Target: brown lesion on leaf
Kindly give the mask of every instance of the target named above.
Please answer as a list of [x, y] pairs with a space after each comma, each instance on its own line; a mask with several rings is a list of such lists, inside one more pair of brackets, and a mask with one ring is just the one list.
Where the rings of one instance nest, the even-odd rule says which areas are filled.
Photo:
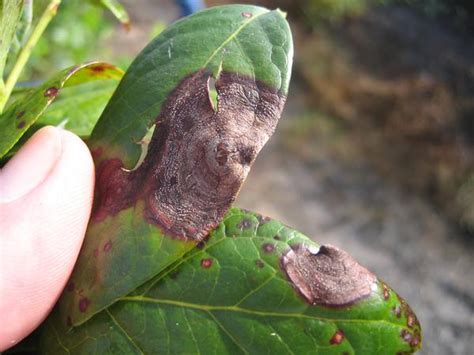
[[208, 83], [212, 75], [204, 71], [199, 71], [185, 78], [169, 96], [156, 121], [156, 127], [143, 163], [133, 171], [124, 170], [121, 160], [113, 159], [102, 162], [98, 168], [94, 219], [99, 220], [131, 206], [139, 199], [145, 200], [145, 217], [148, 222], [162, 228], [166, 234], [185, 239], [201, 240], [218, 225], [233, 202], [258, 153], [274, 131], [285, 101], [285, 96], [269, 86], [248, 77], [233, 73], [221, 72], [215, 83], [219, 103], [216, 112], [211, 105]]
[[347, 253], [331, 245], [321, 246], [318, 251], [304, 245], [299, 245], [289, 250], [281, 257], [281, 267], [296, 290], [312, 305], [321, 305], [331, 307], [341, 307], [350, 305], [371, 295], [373, 291], [373, 285], [377, 282], [376, 276], [359, 264]]
[[338, 329], [331, 338], [330, 340], [330, 344], [333, 345], [338, 345], [342, 343], [345, 338], [344, 332], [342, 330]]
[[50, 87], [45, 90], [43, 96], [49, 98], [53, 98], [58, 95], [59, 91], [60, 90], [56, 87]]

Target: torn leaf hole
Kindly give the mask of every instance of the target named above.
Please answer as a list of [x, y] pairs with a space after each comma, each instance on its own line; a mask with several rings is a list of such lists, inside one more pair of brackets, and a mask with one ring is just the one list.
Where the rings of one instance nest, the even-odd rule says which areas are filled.
[[156, 127], [156, 124], [153, 124], [149, 129], [144, 136], [138, 143], [141, 147], [141, 153], [139, 158], [135, 166], [130, 170], [123, 168], [121, 169], [128, 172], [129, 171], [134, 171], [138, 169], [141, 165], [145, 159], [146, 156], [148, 152], [148, 147], [151, 141], [154, 131]]

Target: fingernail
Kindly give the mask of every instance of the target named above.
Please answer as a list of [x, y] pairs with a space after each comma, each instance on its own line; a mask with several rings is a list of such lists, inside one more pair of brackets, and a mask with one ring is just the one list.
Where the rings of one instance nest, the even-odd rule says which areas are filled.
[[49, 126], [41, 129], [33, 135], [23, 147], [18, 152], [5, 166], [0, 172], [0, 203], [7, 203], [18, 199], [26, 195], [45, 180], [59, 159], [62, 150], [61, 137], [59, 129]]

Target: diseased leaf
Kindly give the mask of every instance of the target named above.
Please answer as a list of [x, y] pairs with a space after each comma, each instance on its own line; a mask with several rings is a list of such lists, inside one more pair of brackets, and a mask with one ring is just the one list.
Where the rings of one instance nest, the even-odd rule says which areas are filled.
[[82, 138], [87, 139], [103, 110], [113, 93], [118, 83], [116, 80], [97, 81], [66, 88], [64, 88], [56, 99], [46, 110], [41, 116], [23, 135], [15, 145], [3, 158], [7, 160], [13, 156], [34, 133], [41, 128], [47, 125], [59, 126], [73, 132]]
[[61, 71], [52, 78], [11, 104], [4, 113], [0, 115], [0, 130], [1, 134], [0, 145], [0, 158], [6, 154], [29, 128], [33, 124], [39, 119], [46, 109], [56, 98], [60, 93], [62, 88], [81, 84], [97, 80], [112, 79], [120, 79], [123, 73], [120, 69], [107, 63], [101, 62], [91, 62], [69, 68]]
[[[292, 60], [291, 34], [281, 12], [250, 6], [226, 6], [203, 11], [169, 27], [141, 53], [130, 67], [103, 113], [89, 141], [97, 169], [94, 209], [84, 245], [70, 281], [79, 292], [64, 294], [59, 303], [62, 314], [75, 325], [80, 324], [151, 278], [184, 255], [218, 225], [233, 201], [256, 156], [274, 130], [284, 104]], [[151, 125], [157, 125], [142, 164], [135, 168], [141, 149], [140, 143]], [[209, 95], [211, 76], [216, 79], [215, 84], [218, 95], [218, 107], [213, 107]], [[257, 43], [247, 40], [251, 34]]]
[[3, 81], [4, 70], [11, 43], [15, 33], [19, 19], [20, 19], [21, 11], [23, 4], [23, 0], [4, 0], [0, 2], [1, 9], [0, 18], [0, 81], [4, 82]]
[[[415, 315], [401, 298], [345, 252], [330, 245], [320, 247], [306, 237], [276, 221], [239, 209], [228, 210], [258, 153], [273, 132], [285, 102], [292, 60], [292, 43], [290, 31], [282, 13], [251, 6], [233, 5], [207, 10], [171, 25], [140, 54], [127, 72], [101, 117], [89, 141], [97, 168], [94, 207], [86, 238], [73, 274], [55, 310], [44, 326], [40, 349], [46, 353], [122, 354], [145, 353], [273, 353], [370, 354], [412, 352], [421, 346], [420, 327]], [[145, 146], [141, 143], [154, 125], [150, 144]], [[213, 85], [218, 95], [215, 101], [212, 95]]]
[[[115, 304], [97, 315], [84, 325], [74, 328], [68, 333], [57, 313], [48, 321], [42, 343], [46, 353], [59, 354], [69, 351], [74, 353], [129, 354], [152, 353], [195, 354], [199, 353], [232, 354], [244, 353], [255, 354], [391, 354], [416, 351], [421, 343], [419, 324], [414, 314], [406, 304], [394, 291], [342, 251], [332, 246], [319, 246], [300, 233], [278, 222], [244, 210], [232, 209], [206, 243], [190, 252], [159, 275], [129, 295], [118, 299]], [[297, 267], [289, 261], [294, 256], [303, 261], [305, 267], [298, 276]], [[342, 288], [336, 287], [326, 278], [347, 279]], [[326, 279], [316, 284], [319, 275]], [[66, 292], [78, 292], [71, 287]], [[313, 283], [311, 287], [306, 288], [308, 282]]]
[[82, 137], [87, 138], [91, 133], [100, 116], [118, 84], [117, 80], [108, 80], [88, 83], [64, 89], [62, 93], [57, 99], [45, 112], [42, 116], [36, 123], [41, 126], [50, 125], [63, 125], [65, 129], [69, 130]]

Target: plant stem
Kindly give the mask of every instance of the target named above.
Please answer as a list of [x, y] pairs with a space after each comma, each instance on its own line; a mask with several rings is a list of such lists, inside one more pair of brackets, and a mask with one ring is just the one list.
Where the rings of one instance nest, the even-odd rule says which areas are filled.
[[51, 0], [41, 16], [37, 24], [25, 44], [21, 50], [15, 63], [5, 83], [4, 95], [0, 99], [0, 112], [2, 112], [20, 75], [32, 52], [32, 51], [43, 33], [49, 23], [56, 14], [61, 0]]

